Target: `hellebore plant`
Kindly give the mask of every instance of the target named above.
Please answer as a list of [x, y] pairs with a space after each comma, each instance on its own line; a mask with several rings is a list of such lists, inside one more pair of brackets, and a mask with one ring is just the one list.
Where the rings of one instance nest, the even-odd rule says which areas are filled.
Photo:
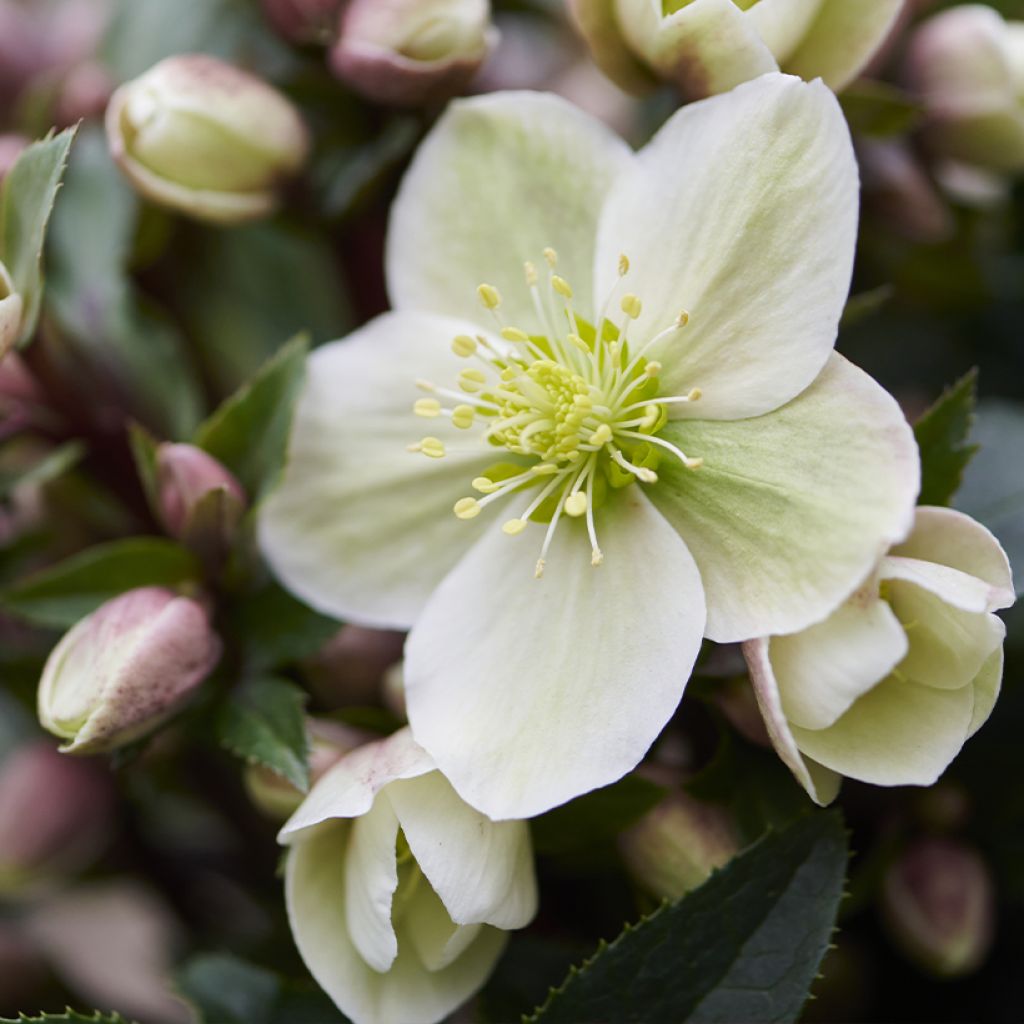
[[[551, 95], [507, 93], [455, 103], [423, 144], [395, 201], [386, 264], [394, 311], [313, 354], [298, 407], [285, 477], [262, 511], [261, 546], [282, 582], [312, 605], [352, 622], [413, 629], [406, 646], [406, 699], [412, 732], [465, 800], [494, 818], [530, 816], [615, 779], [637, 765], [679, 702], [704, 635], [721, 642], [796, 631], [824, 618], [857, 587], [885, 551], [909, 531], [920, 472], [912, 434], [892, 397], [832, 350], [849, 283], [856, 231], [857, 173], [846, 123], [826, 86], [776, 74], [678, 112], [638, 155], [601, 125]], [[414, 411], [435, 430], [416, 442]]]
[[463, 802], [405, 728], [386, 740], [362, 746], [344, 758], [324, 775], [281, 831], [280, 841], [290, 846], [286, 869], [286, 897], [289, 920], [299, 951], [316, 980], [354, 1024], [425, 1024], [442, 1019], [484, 984], [506, 944], [505, 930], [526, 926], [536, 913], [537, 895], [528, 825], [523, 821], [492, 822]]
[[776, 751], [812, 797], [822, 805], [835, 798], [842, 775], [881, 785], [931, 785], [989, 716], [997, 698], [1002, 677], [1005, 625], [993, 612], [1015, 602], [1011, 571], [1005, 553], [990, 532], [964, 514], [946, 508], [920, 507], [911, 536], [891, 550], [854, 594], [824, 621], [794, 635], [752, 641], [743, 645], [755, 691]]

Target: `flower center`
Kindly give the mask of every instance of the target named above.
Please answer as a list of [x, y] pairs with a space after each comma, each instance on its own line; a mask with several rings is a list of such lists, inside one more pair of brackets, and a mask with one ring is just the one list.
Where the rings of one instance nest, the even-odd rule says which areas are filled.
[[[503, 345], [481, 336], [460, 335], [452, 341], [453, 352], [471, 364], [457, 375], [458, 391], [420, 380], [417, 385], [432, 397], [418, 399], [413, 410], [424, 418], [448, 417], [458, 430], [482, 427], [486, 441], [516, 458], [495, 464], [471, 484], [483, 497], [464, 497], [455, 503], [454, 512], [461, 519], [475, 518], [487, 505], [515, 492], [533, 492], [520, 514], [502, 524], [510, 537], [523, 532], [530, 521], [548, 524], [535, 575], [541, 577], [553, 535], [562, 515], [585, 518], [595, 567], [603, 561], [593, 513], [611, 491], [634, 483], [655, 484], [657, 464], [667, 453], [694, 471], [704, 460], [690, 457], [657, 434], [667, 421], [669, 405], [697, 401], [702, 393], [695, 387], [684, 395], [659, 395], [660, 364], [644, 354], [687, 326], [689, 315], [682, 311], [673, 323], [633, 350], [628, 333], [643, 311], [640, 297], [630, 293], [621, 296], [617, 323], [608, 313], [618, 290], [618, 283], [593, 324], [575, 313], [571, 285], [556, 273], [557, 253], [545, 249], [549, 288], [542, 292], [536, 266], [525, 264], [526, 282], [542, 332], [534, 335], [504, 322], [500, 312], [502, 298], [495, 287], [484, 283], [477, 289], [482, 304], [493, 315]], [[427, 436], [409, 449], [439, 459], [448, 451], [442, 439]], [[619, 283], [630, 270], [627, 257], [619, 259]]]

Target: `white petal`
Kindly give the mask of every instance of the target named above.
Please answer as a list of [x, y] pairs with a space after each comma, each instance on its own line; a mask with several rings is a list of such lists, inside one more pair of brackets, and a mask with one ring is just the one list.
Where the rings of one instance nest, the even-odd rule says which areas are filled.
[[968, 736], [972, 736], [987, 720], [993, 709], [1001, 688], [1004, 656], [1002, 644], [987, 659], [973, 684], [975, 704]]
[[783, 63], [783, 70], [807, 79], [821, 77], [830, 88], [840, 90], [854, 78], [868, 62], [885, 40], [893, 26], [904, 0], [856, 0], [852, 3], [824, 0], [815, 19], [798, 47]]
[[401, 920], [402, 933], [411, 941], [420, 960], [429, 971], [440, 970], [454, 962], [478, 936], [484, 926], [480, 924], [460, 925], [454, 923], [440, 899], [429, 883], [424, 878], [418, 887]]
[[732, 0], [693, 0], [669, 15], [663, 15], [661, 2], [637, 3], [630, 0], [617, 0], [618, 21], [631, 45], [646, 58], [662, 77], [673, 82], [686, 100], [692, 100], [727, 91], [740, 83], [779, 69], [775, 59], [752, 25]]
[[442, 901], [451, 919], [460, 924], [486, 923], [507, 929], [518, 928], [528, 924], [536, 912], [537, 895], [528, 825], [522, 821], [494, 822], [465, 803], [439, 771], [416, 778], [392, 783], [387, 792], [415, 859]]
[[278, 837], [279, 842], [289, 844], [296, 842], [305, 832], [330, 819], [355, 818], [369, 811], [378, 792], [393, 780], [412, 778], [434, 770], [435, 766], [428, 754], [413, 741], [410, 730], [406, 727], [386, 739], [359, 747], [336, 763], [313, 787], [300, 806], [282, 828]]
[[371, 810], [355, 819], [349, 832], [345, 862], [345, 902], [348, 931], [362, 958], [375, 970], [383, 972], [389, 969], [397, 954], [398, 946], [392, 923], [392, 901], [398, 882], [396, 851], [398, 820], [386, 796], [377, 797]]
[[898, 580], [916, 585], [963, 611], [981, 613], [988, 611], [992, 592], [992, 588], [982, 580], [948, 566], [918, 559], [889, 555], [882, 560], [879, 570], [879, 578], [883, 580]]
[[[452, 337], [476, 327], [440, 317], [402, 313], [383, 315], [344, 340], [324, 346], [310, 355], [305, 386], [298, 402], [284, 479], [260, 509], [260, 547], [282, 583], [316, 609], [352, 622], [379, 627], [409, 628], [433, 588], [481, 532], [478, 523], [457, 521], [451, 509], [456, 499], [470, 492], [471, 479], [495, 461], [494, 450], [479, 440], [478, 432], [455, 430], [443, 419], [420, 419], [411, 410], [416, 399], [424, 396], [415, 386], [417, 377], [450, 387], [465, 364], [449, 350]], [[408, 452], [407, 445], [431, 434], [468, 450], [436, 459]]]
[[387, 251], [387, 277], [392, 304], [397, 309], [424, 310], [477, 320], [489, 328], [494, 326], [480, 304], [475, 288], [483, 281], [497, 287], [505, 299], [501, 311], [511, 324], [529, 331], [539, 329], [522, 269], [525, 260], [543, 265], [542, 250], [552, 246], [559, 254], [559, 273], [571, 282], [582, 315], [592, 315], [591, 272], [597, 221], [608, 186], [633, 159], [628, 147], [606, 127], [557, 96], [527, 92], [503, 92], [452, 103], [419, 149], [392, 208]]
[[755, 695], [770, 738], [779, 757], [815, 802], [824, 807], [837, 797], [841, 780], [840, 776], [803, 756], [795, 741], [783, 710], [778, 686], [769, 657], [769, 640], [765, 638], [746, 642], [742, 645]]
[[756, 416], [783, 405], [807, 387], [823, 367], [832, 349], [849, 286], [857, 228], [858, 174], [846, 123], [834, 96], [820, 83], [806, 84], [787, 76], [769, 75], [715, 98], [686, 107], [672, 117], [611, 190], [599, 228], [596, 273], [599, 294], [613, 286], [614, 253], [625, 252], [634, 266], [625, 282], [643, 301], [642, 315], [631, 335], [637, 344], [670, 326], [684, 308], [690, 315], [690, 324], [652, 352], [663, 363], [662, 394], [683, 394], [698, 386], [704, 397], [692, 406], [674, 406], [675, 414], [717, 419]]
[[638, 763], [678, 704], [699, 648], [705, 613], [700, 580], [686, 547], [635, 486], [616, 494], [597, 513], [597, 527], [605, 558], [602, 566], [593, 569], [586, 534], [579, 521], [559, 524], [542, 579], [533, 580], [533, 566], [540, 527], [514, 539], [492, 530], [442, 583], [409, 638], [406, 654], [406, 694], [410, 722], [418, 739], [464, 799], [494, 819], [531, 816], [619, 778]]
[[832, 726], [823, 730], [808, 730], [792, 725], [792, 734], [801, 751], [840, 774], [878, 785], [929, 785], [937, 779], [960, 750], [967, 737], [974, 705], [973, 689], [943, 690], [890, 677], [861, 698]]
[[893, 556], [917, 559], [952, 567], [986, 582], [992, 588], [985, 611], [993, 611], [1010, 606], [1014, 601], [1014, 590], [1011, 567], [1006, 554], [996, 537], [983, 525], [962, 512], [947, 508], [923, 506], [916, 510], [914, 528], [910, 536], [891, 551]]
[[707, 635], [718, 643], [795, 632], [823, 619], [862, 582], [891, 544], [909, 533], [919, 482], [918, 452], [912, 433], [895, 401], [872, 379], [838, 355], [833, 355], [825, 370], [807, 390], [783, 408], [757, 419], [728, 422], [674, 421], [660, 433], [692, 457], [705, 458], [699, 471], [686, 470], [673, 458], [665, 458], [658, 467], [659, 482], [649, 490], [651, 498], [684, 538], [700, 568], [708, 603]]
[[796, 48], [815, 18], [823, 4], [830, 0], [760, 0], [745, 11], [744, 15], [767, 45], [778, 62], [783, 64]]
[[348, 823], [322, 826], [290, 850], [286, 867], [286, 899], [289, 921], [297, 947], [312, 976], [353, 1024], [436, 1024], [473, 994], [487, 979], [504, 946], [505, 934], [495, 929], [484, 928], [467, 950], [444, 970], [430, 971], [423, 966], [411, 941], [399, 926], [398, 957], [387, 973], [375, 972], [360, 956], [350, 938], [346, 923], [344, 867], [344, 849]]
[[824, 621], [798, 633], [771, 638], [770, 655], [785, 714], [789, 721], [807, 728], [820, 729], [831, 725], [860, 697], [886, 676], [901, 661], [908, 649], [908, 641], [900, 622], [887, 603], [876, 598], [860, 599], [856, 594]]

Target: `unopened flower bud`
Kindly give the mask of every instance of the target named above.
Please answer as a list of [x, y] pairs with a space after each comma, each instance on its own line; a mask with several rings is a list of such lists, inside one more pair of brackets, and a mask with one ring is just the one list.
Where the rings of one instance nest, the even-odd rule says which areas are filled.
[[17, 340], [21, 327], [23, 308], [23, 302], [20, 294], [16, 291], [14, 283], [6, 266], [0, 260], [0, 360], [8, 353]]
[[1016, 172], [1024, 169], [1024, 22], [1006, 22], [995, 9], [983, 4], [968, 4], [947, 10], [925, 21], [914, 33], [907, 48], [906, 73], [909, 84], [924, 105], [926, 118], [925, 137], [930, 148], [937, 156], [998, 172]]
[[106, 128], [112, 155], [132, 184], [147, 198], [198, 219], [224, 223], [239, 222], [267, 215], [277, 204], [278, 185], [303, 165], [309, 148], [308, 133], [296, 108], [278, 91], [255, 76], [212, 57], [192, 54], [169, 57], [115, 92], [106, 111]]
[[308, 679], [318, 699], [328, 708], [377, 703], [381, 697], [382, 679], [386, 670], [401, 660], [404, 635], [398, 632], [373, 629], [350, 624], [342, 627], [305, 666]]
[[262, 7], [267, 18], [281, 35], [295, 43], [328, 43], [337, 25], [344, 0], [262, 0]]
[[715, 869], [723, 866], [737, 853], [739, 846], [729, 817], [721, 808], [695, 799], [681, 790], [675, 790], [621, 835], [619, 841], [620, 852], [628, 870], [636, 882], [656, 897], [674, 900], [701, 885]]
[[[336, 763], [349, 752], [375, 738], [372, 734], [330, 720], [309, 718], [306, 723], [310, 742], [309, 761], [310, 786], [314, 785]], [[269, 818], [283, 822], [300, 806], [306, 796], [280, 775], [261, 765], [250, 765], [245, 772], [244, 782], [250, 798], [257, 808]]]
[[496, 40], [497, 34], [491, 23], [489, 0], [352, 0], [342, 16], [341, 34], [332, 52], [331, 64], [338, 77], [371, 99], [382, 103], [411, 106], [441, 101], [459, 92], [476, 72]]
[[221, 463], [198, 447], [189, 444], [163, 443], [155, 452], [161, 517], [168, 532], [206, 555], [212, 556], [227, 550], [246, 507], [246, 495], [240, 483]]
[[49, 741], [40, 740], [18, 747], [0, 763], [0, 892], [20, 889], [28, 882], [58, 873], [74, 871], [83, 866], [98, 852], [105, 838], [112, 808], [111, 794], [107, 777], [90, 764], [62, 757]]
[[212, 631], [206, 609], [197, 601], [157, 586], [133, 589], [110, 600], [73, 627], [54, 648], [45, 665], [38, 692], [38, 715], [44, 728], [66, 741], [61, 750], [68, 753], [87, 754], [109, 751], [139, 738], [171, 715], [214, 667], [222, 651], [220, 641]]
[[945, 839], [929, 838], [916, 842], [888, 869], [883, 886], [884, 914], [892, 936], [905, 954], [925, 969], [942, 976], [955, 976], [970, 973], [983, 962], [992, 943], [994, 924], [994, 897], [992, 884], [987, 867], [976, 852], [960, 843]]

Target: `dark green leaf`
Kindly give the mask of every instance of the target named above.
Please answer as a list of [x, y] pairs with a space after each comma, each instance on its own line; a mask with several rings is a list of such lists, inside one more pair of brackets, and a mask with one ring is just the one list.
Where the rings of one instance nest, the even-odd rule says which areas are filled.
[[191, 554], [177, 544], [163, 538], [142, 537], [114, 541], [90, 548], [36, 574], [0, 593], [0, 606], [40, 625], [66, 629], [108, 600], [128, 590], [144, 586], [176, 587], [199, 578], [200, 568]]
[[921, 456], [922, 485], [918, 504], [947, 506], [960, 486], [964, 471], [979, 446], [968, 442], [973, 422], [976, 394], [977, 370], [971, 370], [945, 392], [915, 423], [914, 430]]
[[269, 361], [264, 365], [252, 380], [224, 402], [197, 431], [193, 442], [218, 459], [236, 475], [254, 503], [273, 486], [284, 463], [294, 407], [303, 379], [308, 342], [303, 336], [290, 341]]
[[0, 192], [0, 254], [24, 303], [19, 343], [24, 343], [34, 332], [39, 313], [42, 289], [41, 259], [47, 226], [60, 184], [76, 129], [72, 128], [28, 146], [5, 177]]
[[221, 709], [217, 723], [219, 739], [223, 746], [248, 763], [262, 765], [272, 770], [303, 792], [309, 788], [308, 752], [309, 745], [304, 712], [307, 695], [301, 688], [285, 680], [267, 677], [248, 681], [231, 694]]
[[17, 1018], [0, 1018], [0, 1024], [130, 1024], [120, 1014], [116, 1013], [107, 1014], [97, 1010], [88, 1015], [80, 1013], [68, 1008], [65, 1012], [60, 1014], [44, 1013], [32, 1015], [21, 1012]]
[[857, 134], [883, 138], [905, 134], [915, 127], [921, 115], [920, 105], [907, 93], [888, 83], [862, 78], [845, 88], [840, 97], [840, 103], [852, 131]]
[[11, 473], [0, 469], [0, 501], [7, 499], [16, 487], [28, 485], [43, 485], [61, 476], [75, 466], [85, 454], [85, 446], [79, 441], [70, 441], [52, 450], [32, 466], [17, 473]]
[[569, 854], [592, 849], [601, 844], [607, 844], [619, 833], [656, 805], [665, 794], [665, 788], [637, 775], [630, 775], [611, 785], [584, 795], [533, 820], [531, 824], [535, 847], [539, 853], [553, 855]]
[[154, 515], [159, 517], [160, 509], [156, 456], [158, 441], [138, 423], [130, 423], [128, 430], [129, 442], [139, 479], [150, 508]]
[[894, 294], [894, 287], [890, 284], [885, 284], [850, 296], [843, 311], [841, 325], [844, 329], [867, 319], [884, 307]]
[[571, 974], [530, 1020], [550, 1024], [592, 1022], [663, 1024], [683, 1022], [776, 1022], [797, 1020], [830, 939], [843, 887], [848, 852], [841, 822], [836, 813], [823, 812], [798, 819], [781, 832], [769, 833], [696, 890], [675, 903], [667, 904], [624, 932]]

